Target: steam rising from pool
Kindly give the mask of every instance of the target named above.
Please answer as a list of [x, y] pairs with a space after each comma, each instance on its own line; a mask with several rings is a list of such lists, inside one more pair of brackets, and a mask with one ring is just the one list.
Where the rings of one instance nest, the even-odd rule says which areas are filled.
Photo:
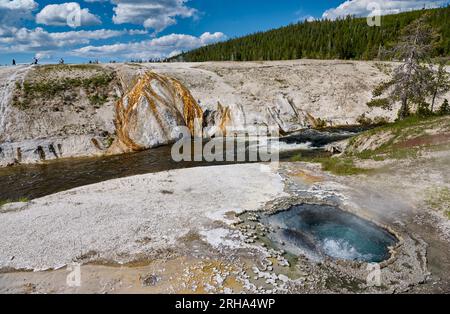
[[274, 243], [283, 243], [286, 250], [294, 254], [302, 254], [314, 259], [319, 260], [326, 256], [338, 259], [368, 262], [380, 262], [389, 258], [390, 254], [389, 247], [394, 246], [397, 240], [392, 234], [371, 222], [358, 217], [333, 206], [323, 205], [304, 204], [295, 206], [288, 210], [263, 218], [263, 222], [272, 226], [275, 231], [269, 236]]

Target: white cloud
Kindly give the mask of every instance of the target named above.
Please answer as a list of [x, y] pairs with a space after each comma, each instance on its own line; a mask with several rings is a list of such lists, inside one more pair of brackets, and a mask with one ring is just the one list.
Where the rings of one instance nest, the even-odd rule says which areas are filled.
[[149, 33], [147, 32], [149, 31], [145, 30], [131, 29], [133, 30], [129, 30], [127, 31], [129, 35], [144, 35]]
[[30, 11], [36, 8], [37, 7], [37, 3], [32, 0], [0, 0], [0, 7], [1, 9], [20, 10], [30, 10]]
[[51, 59], [52, 57], [52, 55], [50, 53], [46, 52], [40, 52], [35, 54], [35, 58], [39, 59], [37, 60], [47, 59]]
[[123, 43], [99, 46], [87, 46], [74, 50], [73, 54], [78, 56], [87, 57], [102, 57], [131, 58], [140, 58], [144, 59], [155, 58], [161, 58], [175, 55], [183, 51], [194, 49], [199, 47], [226, 39], [226, 36], [221, 32], [211, 33], [207, 32], [198, 37], [182, 34], [172, 34], [149, 40], [133, 43]]
[[154, 18], [152, 17], [145, 20], [143, 25], [144, 27], [149, 29], [153, 29], [158, 32], [168, 27], [169, 26], [176, 24], [176, 20], [172, 17], [168, 16], [160, 16], [162, 17], [158, 17]]
[[78, 3], [74, 2], [67, 3], [46, 5], [36, 16], [36, 23], [45, 25], [68, 26], [75, 27], [84, 26], [97, 25], [102, 23], [99, 17], [91, 13], [90, 13], [89, 9], [82, 9]]
[[33, 0], [0, 0], [0, 26], [17, 25], [20, 21], [24, 19], [28, 19], [32, 18], [32, 11], [36, 9], [39, 5]]
[[200, 37], [200, 41], [202, 45], [207, 45], [213, 43], [215, 43], [223, 40], [227, 38], [226, 37], [223, 33], [219, 32], [212, 33], [208, 32], [204, 32]]
[[112, 0], [110, 1], [116, 5], [113, 9], [114, 11], [113, 22], [117, 24], [129, 23], [141, 25], [149, 29], [153, 29], [157, 33], [171, 25], [176, 24], [176, 18], [179, 17], [183, 18], [194, 17], [198, 11], [185, 5], [188, 0]]
[[449, 1], [445, 0], [433, 0], [429, 1], [419, 0], [347, 0], [337, 7], [328, 10], [324, 12], [322, 18], [335, 19], [341, 17], [345, 17], [349, 15], [360, 16], [367, 16], [376, 8], [380, 10], [380, 15], [393, 14], [405, 11], [412, 10], [421, 9], [425, 7], [430, 8], [438, 7], [444, 5]]
[[96, 40], [113, 38], [127, 34], [142, 34], [143, 32], [139, 30], [112, 30], [102, 29], [90, 31], [49, 32], [40, 27], [31, 30], [26, 28], [0, 28], [0, 51], [33, 52], [46, 52], [63, 48], [90, 44], [91, 42]]
[[[111, 58], [121, 59], [138, 58], [146, 59], [151, 58], [159, 58], [176, 55], [183, 51], [189, 50], [226, 39], [223, 33], [211, 33], [207, 32], [198, 37], [184, 34], [172, 34], [156, 38], [147, 38], [141, 41], [114, 43], [101, 46], [95, 46], [95, 41], [116, 38], [126, 35], [136, 36], [148, 34], [150, 29], [156, 33], [175, 23], [179, 17], [195, 17], [197, 10], [187, 7], [188, 0], [106, 0], [114, 3], [114, 23], [119, 24], [131, 23], [144, 26], [144, 29], [122, 30], [101, 29], [59, 32], [52, 32], [42, 27], [32, 29], [24, 27], [19, 24], [0, 23], [0, 52], [29, 52], [40, 58], [51, 58], [55, 56], [74, 55], [84, 57]], [[67, 25], [67, 18], [75, 11], [81, 12], [80, 20], [82, 25], [100, 24], [100, 19], [86, 9], [82, 9], [78, 3], [73, 2], [59, 4], [47, 5], [35, 16], [36, 23], [47, 25]], [[32, 12], [39, 6], [32, 0], [0, 0], [0, 12], [21, 12], [21, 16], [32, 17]], [[84, 0], [88, 2], [98, 2], [104, 0]]]
[[305, 21], [312, 22], [316, 20], [316, 18], [314, 16], [310, 15], [306, 15], [304, 16], [300, 16], [298, 19], [299, 22], [303, 22]]

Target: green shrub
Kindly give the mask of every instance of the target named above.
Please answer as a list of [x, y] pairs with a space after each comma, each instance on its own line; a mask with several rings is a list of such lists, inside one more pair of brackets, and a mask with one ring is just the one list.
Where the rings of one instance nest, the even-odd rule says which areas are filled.
[[445, 99], [443, 103], [440, 107], [438, 113], [438, 114], [442, 116], [446, 115], [450, 115], [450, 108], [449, 104], [448, 99]]
[[96, 107], [98, 108], [99, 107], [108, 101], [108, 96], [103, 94], [104, 95], [99, 94], [95, 94], [90, 96], [89, 97], [90, 103]]
[[374, 99], [368, 102], [367, 105], [369, 107], [379, 107], [386, 110], [391, 108], [391, 104], [388, 99], [384, 98], [380, 98], [378, 99]]
[[366, 117], [366, 115], [365, 113], [361, 115], [357, 118], [357, 123], [364, 126], [368, 126], [373, 124], [373, 122], [371, 118]]
[[364, 126], [369, 126], [374, 125], [378, 126], [383, 125], [389, 123], [388, 119], [385, 117], [378, 116], [373, 119], [370, 118], [365, 115], [367, 114], [364, 113], [357, 118], [357, 123]]
[[384, 125], [389, 123], [389, 119], [385, 117], [378, 116], [373, 119], [373, 124], [376, 125]]
[[433, 116], [433, 112], [430, 108], [430, 104], [426, 103], [427, 102], [423, 102], [419, 104], [417, 109], [416, 111], [416, 115], [418, 115], [420, 117], [428, 117]]

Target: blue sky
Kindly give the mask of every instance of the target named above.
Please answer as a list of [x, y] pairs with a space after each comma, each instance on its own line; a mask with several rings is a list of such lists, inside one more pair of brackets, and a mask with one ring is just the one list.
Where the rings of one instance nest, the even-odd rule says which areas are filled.
[[36, 55], [42, 63], [55, 62], [62, 56], [67, 62], [84, 62], [95, 59], [102, 61], [158, 58], [173, 55], [182, 51], [234, 37], [278, 27], [306, 19], [335, 18], [349, 14], [363, 16], [370, 13], [369, 3], [376, 3], [381, 14], [392, 13], [421, 8], [425, 5], [429, 7], [436, 7], [449, 2], [442, 0], [345, 0], [304, 1], [300, 0], [136, 0], [87, 0], [81, 1], [59, 0], [0, 0], [0, 64], [10, 63], [13, 57], [19, 62], [29, 62]]

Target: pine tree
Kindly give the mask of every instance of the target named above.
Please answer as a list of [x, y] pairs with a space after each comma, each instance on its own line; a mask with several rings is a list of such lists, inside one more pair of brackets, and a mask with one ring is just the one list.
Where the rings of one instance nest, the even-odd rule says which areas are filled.
[[433, 112], [434, 110], [435, 102], [437, 97], [445, 94], [450, 90], [450, 86], [449, 73], [446, 71], [445, 64], [442, 60], [439, 64], [439, 65], [432, 78], [430, 86], [430, 92], [432, 95], [431, 111]]
[[450, 115], [450, 107], [449, 103], [447, 99], [445, 99], [439, 110], [438, 114], [442, 116], [445, 115]]
[[394, 70], [393, 77], [387, 82], [383, 83], [375, 89], [373, 95], [375, 98], [387, 94], [385, 98], [378, 98], [368, 103], [369, 106], [379, 106], [387, 109], [391, 109], [394, 103], [400, 101], [401, 105], [398, 115], [398, 119], [404, 119], [410, 114], [410, 104], [413, 103], [423, 106], [425, 99], [431, 88], [431, 82], [432, 72], [429, 66], [424, 65], [424, 62], [429, 62], [429, 58], [432, 50], [433, 45], [436, 39], [436, 35], [433, 29], [427, 22], [427, 16], [425, 15], [406, 27], [400, 39], [392, 48], [387, 51], [387, 54], [404, 61]]

